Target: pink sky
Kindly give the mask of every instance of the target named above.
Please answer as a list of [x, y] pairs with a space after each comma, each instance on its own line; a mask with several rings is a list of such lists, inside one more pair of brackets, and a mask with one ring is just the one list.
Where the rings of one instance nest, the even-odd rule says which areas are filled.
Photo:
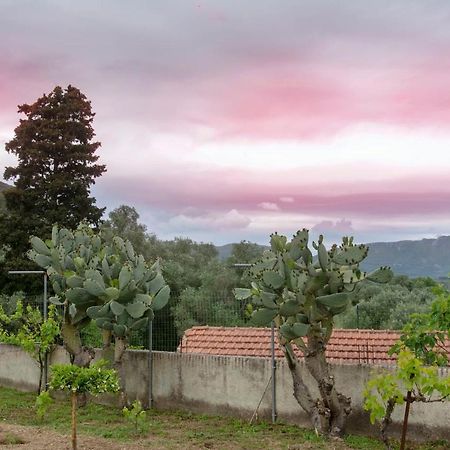
[[415, 239], [450, 233], [450, 3], [445, 0], [360, 2], [277, 0], [252, 2], [230, 1], [137, 1], [129, 4], [117, 1], [3, 1], [0, 30], [0, 173], [15, 160], [2, 149], [18, 123], [17, 104], [31, 101], [58, 85], [75, 84], [89, 97], [97, 114], [94, 125], [102, 147], [99, 152], [109, 171], [92, 188], [99, 205], [111, 209], [123, 203], [135, 206], [149, 229], [163, 239], [182, 235], [219, 244], [245, 239], [263, 243], [274, 229], [289, 234], [304, 226], [328, 233], [332, 239], [352, 232], [358, 241]]

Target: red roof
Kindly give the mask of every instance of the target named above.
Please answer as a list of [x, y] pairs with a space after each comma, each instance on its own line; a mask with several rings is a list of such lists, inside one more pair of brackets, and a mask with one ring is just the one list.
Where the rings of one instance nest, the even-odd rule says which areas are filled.
[[[216, 355], [237, 356], [271, 357], [271, 328], [220, 327], [198, 326], [186, 330], [178, 350], [183, 353], [192, 353]], [[369, 330], [335, 329], [327, 346], [326, 355], [329, 361], [352, 363], [383, 364], [392, 362], [396, 359], [389, 356], [386, 351], [399, 339], [400, 333], [396, 331], [384, 330]], [[283, 354], [279, 347], [277, 335], [275, 333], [275, 347], [276, 357], [282, 358]], [[297, 354], [302, 357], [301, 352]]]

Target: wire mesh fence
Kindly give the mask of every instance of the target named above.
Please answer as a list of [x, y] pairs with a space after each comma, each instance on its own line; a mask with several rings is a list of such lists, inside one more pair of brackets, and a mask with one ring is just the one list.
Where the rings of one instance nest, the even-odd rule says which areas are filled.
[[[165, 307], [161, 310], [156, 312], [152, 328], [152, 349], [158, 351], [176, 352], [179, 348], [184, 332], [194, 326], [243, 327], [250, 327], [254, 326], [249, 316], [246, 302], [237, 301], [230, 293], [224, 292], [211, 296], [173, 296]], [[409, 311], [399, 320], [393, 320], [389, 322], [399, 325], [391, 327], [381, 326], [386, 322], [386, 318], [392, 318], [393, 310], [392, 306], [380, 305], [375, 310], [362, 303], [352, 307], [343, 314], [335, 317], [335, 328], [364, 329], [402, 329], [402, 322], [407, 321], [409, 314], [418, 310]], [[11, 314], [16, 310], [17, 301], [21, 300], [23, 304], [38, 308], [43, 314], [44, 306], [44, 295], [34, 295], [19, 294], [12, 296], [0, 296], [0, 304], [7, 314]], [[81, 331], [82, 340], [84, 345], [99, 347], [103, 344], [100, 329], [92, 322]], [[129, 338], [129, 344], [131, 348], [148, 349], [150, 341], [148, 327], [140, 330], [132, 332]], [[57, 307], [61, 317], [63, 312], [62, 307]]]

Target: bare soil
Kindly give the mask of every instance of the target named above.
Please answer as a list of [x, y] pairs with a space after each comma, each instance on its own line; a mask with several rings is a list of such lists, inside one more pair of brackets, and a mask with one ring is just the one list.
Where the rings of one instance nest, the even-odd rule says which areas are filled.
[[[0, 424], [0, 450], [48, 450], [52, 449], [59, 450], [70, 450], [71, 446], [70, 437], [46, 428], [42, 428], [27, 426], [23, 426], [8, 424]], [[127, 450], [144, 448], [139, 442], [135, 442], [128, 444], [115, 442], [107, 439], [83, 435], [79, 435], [77, 439], [79, 450], [92, 450], [96, 449], [107, 450]], [[13, 444], [10, 442], [18, 442]]]
[[[254, 447], [243, 446], [233, 442], [225, 443], [206, 442], [200, 443], [174, 442], [160, 436], [150, 434], [144, 438], [137, 439], [129, 443], [122, 443], [105, 438], [82, 435], [78, 435], [78, 450], [135, 450], [146, 449], [161, 450], [168, 449], [191, 450], [211, 449], [220, 450], [241, 450]], [[45, 427], [24, 426], [2, 423], [0, 427], [0, 450], [71, 450], [70, 436], [59, 433]], [[288, 450], [314, 450], [318, 449], [337, 450], [352, 450], [343, 443], [339, 442], [334, 443], [330, 442], [324, 447], [307, 443], [288, 446]], [[281, 449], [287, 447], [277, 445], [273, 446], [269, 443], [269, 447], [265, 446], [256, 448]]]

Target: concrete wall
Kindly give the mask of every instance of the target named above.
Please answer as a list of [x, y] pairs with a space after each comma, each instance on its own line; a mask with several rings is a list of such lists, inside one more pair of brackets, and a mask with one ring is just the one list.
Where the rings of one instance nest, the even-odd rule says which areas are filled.
[[[249, 419], [262, 398], [258, 413], [259, 418], [271, 419], [270, 359], [247, 357], [233, 357], [153, 352], [153, 398], [155, 407], [161, 409], [182, 409], [198, 413], [231, 415]], [[332, 365], [338, 388], [346, 395], [352, 398], [353, 411], [348, 424], [348, 431], [360, 433], [377, 433], [376, 428], [370, 426], [367, 414], [362, 409], [362, 394], [364, 386], [374, 368], [366, 365]], [[0, 344], [0, 384], [26, 390], [34, 390], [37, 386], [39, 373], [36, 363], [22, 351], [12, 346]], [[433, 403], [431, 404], [413, 404], [410, 419], [410, 432], [418, 438], [423, 439], [450, 438], [450, 403]], [[292, 394], [292, 382], [289, 370], [284, 361], [278, 361], [276, 380], [278, 417], [280, 421], [309, 426], [308, 419], [296, 402]], [[148, 397], [148, 351], [128, 351], [125, 356], [126, 372], [126, 388], [130, 399], [138, 398], [146, 405]], [[395, 427], [397, 431], [402, 420], [403, 408], [398, 408], [394, 415]], [[60, 348], [53, 357], [54, 361], [68, 360]], [[450, 375], [449, 369], [442, 369], [442, 375]], [[314, 387], [312, 380], [307, 378], [309, 386]]]
[[[26, 391], [37, 391], [39, 384], [39, 378], [40, 372], [38, 363], [25, 352], [18, 347], [11, 345], [0, 343], [0, 385]], [[63, 348], [57, 348], [53, 353], [50, 359], [50, 363], [65, 363], [69, 362], [68, 356]]]

